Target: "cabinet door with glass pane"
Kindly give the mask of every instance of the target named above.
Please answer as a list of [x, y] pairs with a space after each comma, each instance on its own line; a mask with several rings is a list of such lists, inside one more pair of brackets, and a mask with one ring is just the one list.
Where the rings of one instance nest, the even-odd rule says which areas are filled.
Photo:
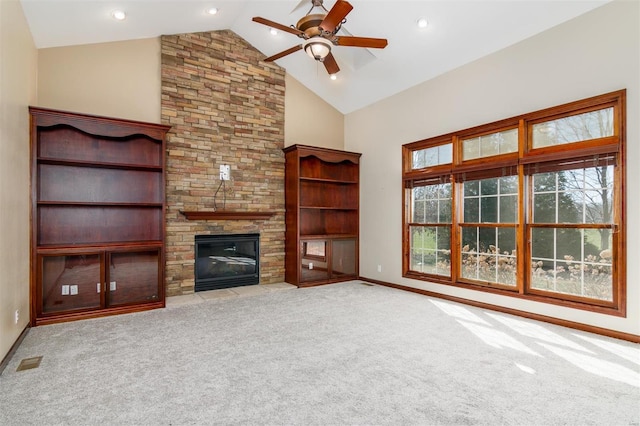
[[160, 258], [160, 248], [141, 249], [134, 251], [124, 251], [112, 252], [108, 254], [107, 306], [133, 304], [155, 301], [159, 300], [159, 294]]
[[355, 238], [336, 238], [334, 239], [323, 239], [303, 240], [301, 243], [301, 282], [307, 282], [357, 278], [357, 246]]
[[38, 290], [41, 302], [38, 307], [38, 314], [44, 317], [51, 317], [63, 315], [77, 315], [83, 312], [96, 311], [107, 308], [159, 301], [161, 289], [159, 282], [161, 271], [161, 246], [151, 246], [132, 249], [101, 250], [91, 251], [74, 251], [70, 253], [64, 253], [59, 250], [54, 250], [38, 256], [39, 262]]
[[308, 282], [322, 280], [327, 280], [330, 276], [330, 272], [328, 260], [328, 253], [329, 241], [325, 239], [314, 240], [305, 240], [301, 241], [300, 274], [302, 282]]
[[100, 252], [84, 252], [69, 254], [50, 254], [38, 256], [39, 280], [40, 285], [38, 287], [40, 305], [39, 310], [42, 315], [49, 315], [64, 312], [74, 312], [101, 309], [103, 302], [102, 292], [103, 272], [103, 261], [104, 255]]

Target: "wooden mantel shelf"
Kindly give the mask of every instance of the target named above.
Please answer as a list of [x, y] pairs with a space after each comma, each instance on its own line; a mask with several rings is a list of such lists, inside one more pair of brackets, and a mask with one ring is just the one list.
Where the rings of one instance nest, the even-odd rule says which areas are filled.
[[268, 220], [277, 213], [270, 211], [264, 212], [251, 212], [229, 211], [179, 211], [189, 220]]

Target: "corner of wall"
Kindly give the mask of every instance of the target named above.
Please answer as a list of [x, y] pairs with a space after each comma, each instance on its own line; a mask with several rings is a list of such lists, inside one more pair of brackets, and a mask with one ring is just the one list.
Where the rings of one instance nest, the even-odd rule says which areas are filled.
[[29, 193], [29, 121], [28, 106], [36, 100], [36, 82], [37, 52], [19, 0], [2, 0], [0, 4], [0, 202], [2, 209], [0, 216], [0, 269], [0, 349], [0, 360], [6, 356], [29, 322], [29, 220], [30, 214]]
[[301, 144], [341, 150], [345, 150], [344, 135], [344, 125], [345, 119], [344, 115], [304, 86], [288, 73], [285, 78], [286, 85], [285, 100], [285, 146]]

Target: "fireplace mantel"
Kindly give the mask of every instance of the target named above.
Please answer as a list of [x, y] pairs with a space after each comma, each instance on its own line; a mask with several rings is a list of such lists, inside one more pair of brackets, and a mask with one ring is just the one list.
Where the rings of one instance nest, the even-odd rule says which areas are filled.
[[277, 213], [273, 211], [255, 212], [233, 211], [180, 211], [186, 218], [188, 220], [268, 220]]

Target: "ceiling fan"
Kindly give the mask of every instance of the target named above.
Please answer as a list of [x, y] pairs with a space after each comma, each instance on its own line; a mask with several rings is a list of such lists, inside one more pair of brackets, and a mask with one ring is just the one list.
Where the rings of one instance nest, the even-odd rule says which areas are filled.
[[[372, 48], [384, 48], [387, 44], [387, 39], [336, 35], [346, 21], [345, 17], [350, 13], [353, 7], [347, 0], [337, 0], [331, 10], [327, 10], [323, 5], [323, 0], [311, 0], [312, 6], [308, 13], [299, 20], [296, 25], [286, 26], [261, 17], [253, 17], [253, 21], [297, 36], [305, 41], [304, 42], [265, 59], [268, 62], [274, 61], [299, 50], [303, 50], [316, 61], [322, 62], [329, 74], [336, 74], [340, 69], [331, 51], [332, 46], [342, 46]], [[311, 13], [315, 8], [321, 8], [321, 13]]]

